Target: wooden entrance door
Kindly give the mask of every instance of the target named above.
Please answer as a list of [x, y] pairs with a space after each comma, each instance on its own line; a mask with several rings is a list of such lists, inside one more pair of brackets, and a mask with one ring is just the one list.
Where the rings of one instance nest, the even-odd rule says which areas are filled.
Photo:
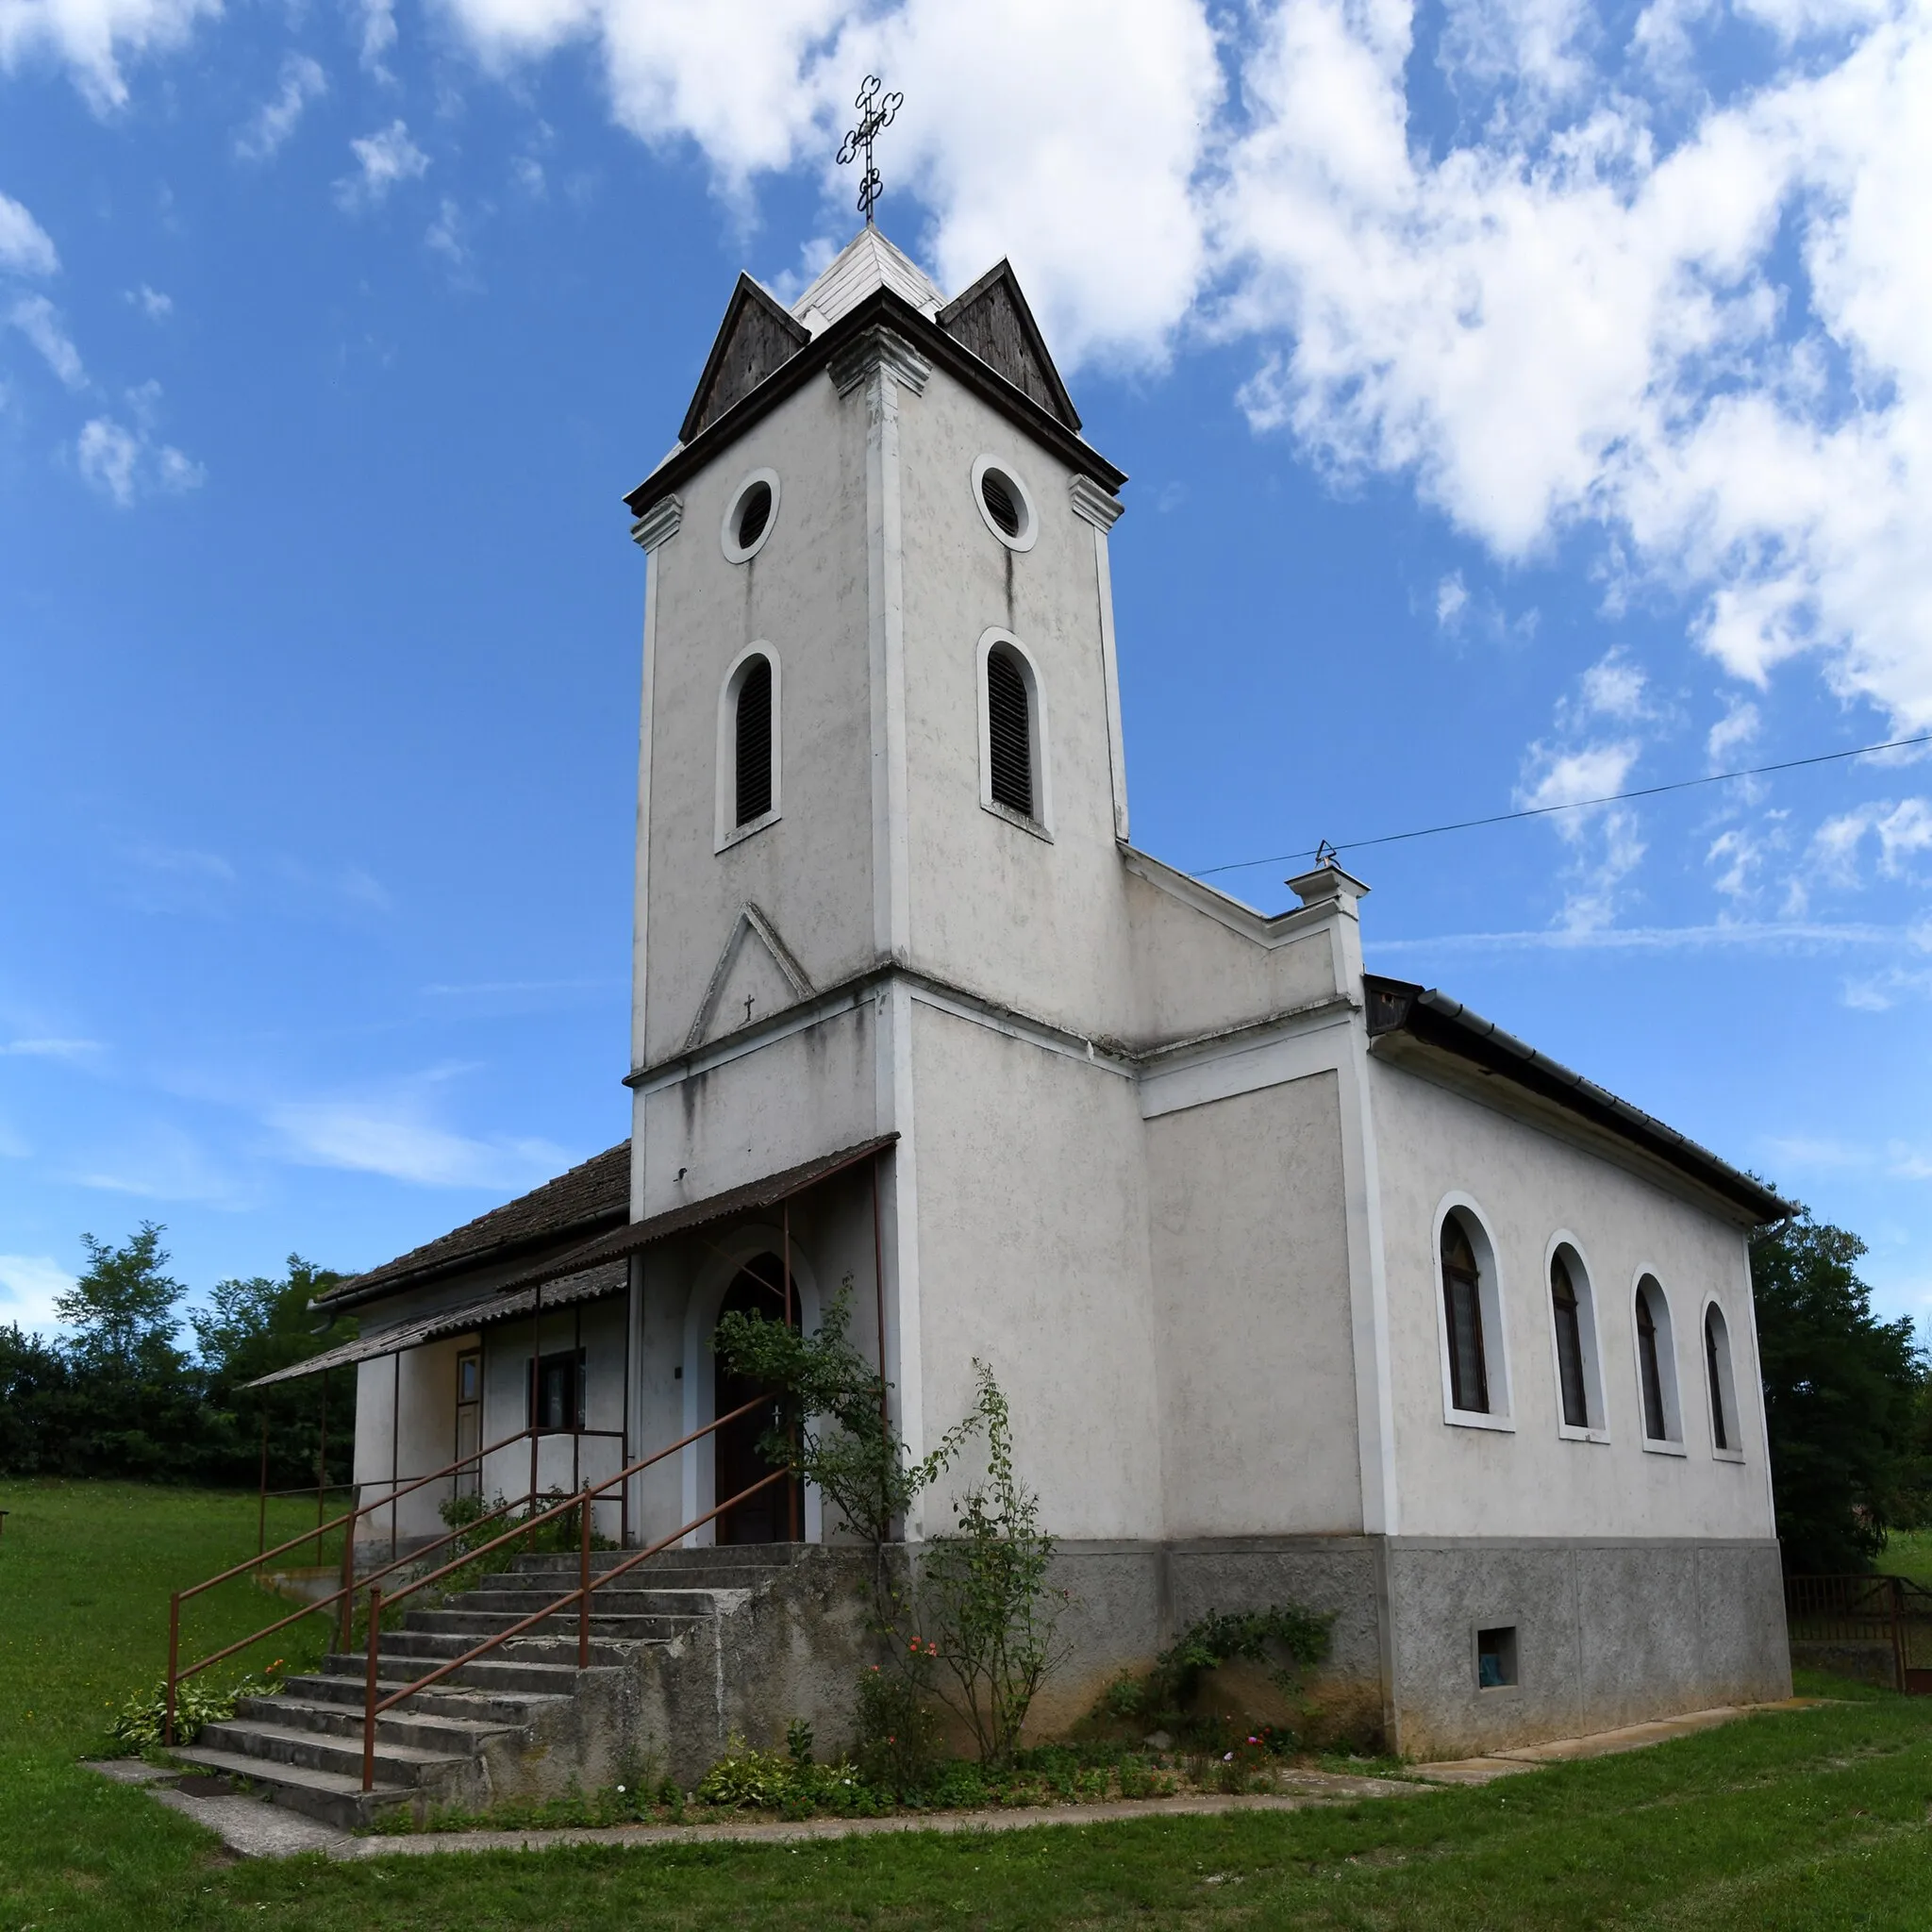
[[[757, 1544], [797, 1541], [802, 1533], [802, 1486], [793, 1481], [775, 1483], [715, 1519], [715, 1540], [720, 1544]], [[714, 1439], [715, 1500], [723, 1502], [770, 1474], [774, 1466], [758, 1450], [758, 1441], [776, 1417], [775, 1400], [718, 1429]], [[755, 1312], [774, 1321], [787, 1318], [783, 1267], [777, 1256], [767, 1254], [752, 1261], [737, 1275], [718, 1312]], [[765, 1392], [759, 1384], [730, 1372], [722, 1357], [716, 1357], [714, 1372], [714, 1415], [725, 1415]], [[797, 1327], [796, 1283], [792, 1283], [791, 1325]]]

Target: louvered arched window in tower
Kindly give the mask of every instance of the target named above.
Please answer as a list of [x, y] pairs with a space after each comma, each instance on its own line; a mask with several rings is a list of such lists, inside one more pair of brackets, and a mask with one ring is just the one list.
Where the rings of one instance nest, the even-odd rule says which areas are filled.
[[735, 727], [735, 824], [741, 827], [768, 814], [772, 805], [772, 681], [770, 660], [758, 657], [747, 662], [737, 694]]
[[1008, 633], [993, 631], [982, 638], [979, 655], [979, 702], [983, 805], [999, 815], [1019, 821], [1024, 829], [1050, 837], [1051, 818], [1047, 775], [1045, 708], [1038, 668], [1029, 651]]
[[720, 851], [774, 821], [779, 811], [780, 682], [777, 657], [768, 644], [749, 646], [730, 667], [720, 694], [718, 727], [718, 781], [716, 849]]

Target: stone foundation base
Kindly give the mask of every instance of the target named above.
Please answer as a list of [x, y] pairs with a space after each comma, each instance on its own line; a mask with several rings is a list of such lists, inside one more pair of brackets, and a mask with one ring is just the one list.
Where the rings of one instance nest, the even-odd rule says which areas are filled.
[[[1203, 1616], [1291, 1605], [1333, 1614], [1330, 1654], [1292, 1707], [1283, 1706], [1264, 1669], [1216, 1673], [1203, 1701], [1240, 1718], [1289, 1719], [1310, 1741], [1374, 1745], [1413, 1757], [1459, 1757], [1719, 1707], [1776, 1701], [1791, 1694], [1777, 1545], [1774, 1542], [1420, 1540], [1343, 1536], [1061, 1545], [1051, 1581], [1072, 1596], [1059, 1626], [1069, 1656], [1038, 1697], [1027, 1729], [1044, 1740], [1085, 1718], [1117, 1676], [1144, 1673], [1181, 1629]], [[790, 1719], [806, 1718], [824, 1749], [847, 1739], [857, 1677], [879, 1654], [865, 1625], [870, 1557], [859, 1549], [805, 1548], [719, 1627], [717, 1643], [653, 1658], [641, 1707], [651, 1740], [683, 1776], [705, 1768], [733, 1731], [760, 1745], [779, 1745]]]

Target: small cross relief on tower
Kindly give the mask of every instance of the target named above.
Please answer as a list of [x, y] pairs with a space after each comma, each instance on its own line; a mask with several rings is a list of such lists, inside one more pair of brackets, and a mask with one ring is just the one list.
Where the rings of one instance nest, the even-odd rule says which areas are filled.
[[760, 1021], [811, 995], [816, 989], [764, 912], [748, 900], [738, 911], [686, 1039], [685, 1052]]

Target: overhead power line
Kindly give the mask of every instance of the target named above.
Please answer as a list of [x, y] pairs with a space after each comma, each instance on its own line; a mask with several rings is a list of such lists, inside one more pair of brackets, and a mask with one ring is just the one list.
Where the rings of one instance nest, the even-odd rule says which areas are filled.
[[1323, 854], [1357, 850], [1637, 799], [1867, 756], [1932, 742], [1932, 731], [1867, 746], [1809, 756], [1752, 768], [1695, 777], [1604, 795], [1511, 811], [1355, 841], [1323, 844], [1304, 851], [1206, 868], [1192, 874], [1201, 878], [1226, 872], [1317, 858]]

